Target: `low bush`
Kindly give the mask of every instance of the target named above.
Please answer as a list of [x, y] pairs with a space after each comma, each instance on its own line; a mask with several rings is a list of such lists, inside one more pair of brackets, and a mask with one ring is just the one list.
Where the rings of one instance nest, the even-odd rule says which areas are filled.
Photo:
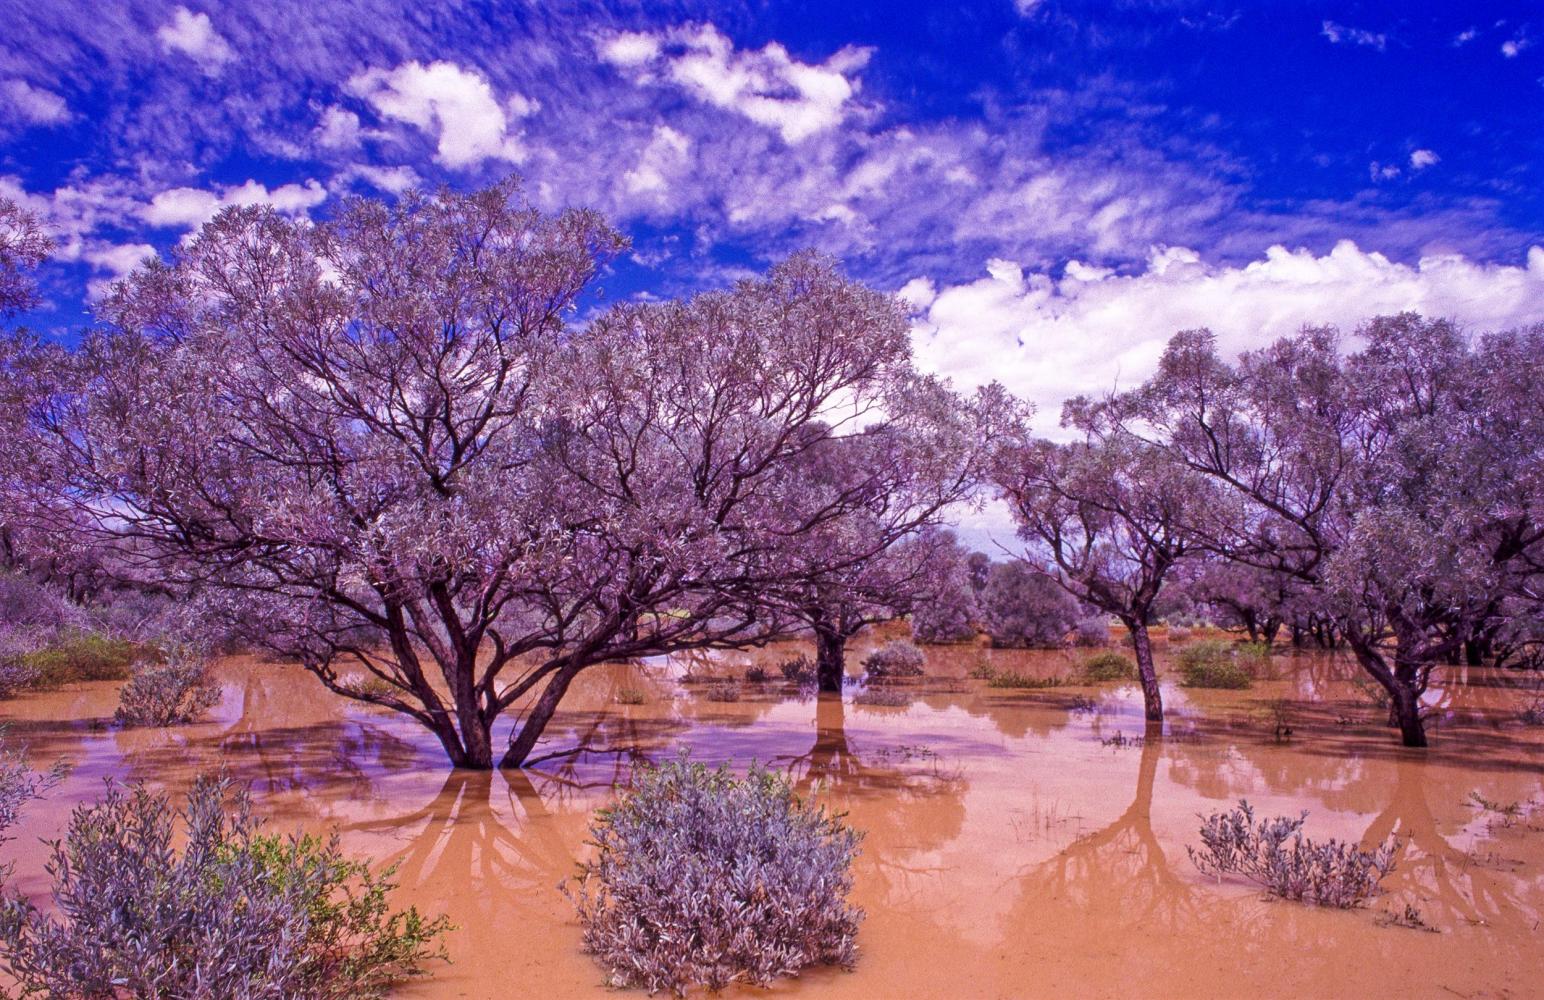
[[759, 665], [754, 665], [747, 669], [744, 676], [747, 683], [758, 684], [762, 684], [767, 682], [771, 679], [768, 671], [763, 667]]
[[[393, 912], [387, 903], [391, 872], [373, 877], [365, 865], [342, 855], [335, 840], [260, 835], [246, 795], [221, 778], [197, 780], [183, 809], [139, 785], [126, 792], [110, 784], [102, 802], [76, 809], [64, 840], [53, 845], [53, 911], [47, 915], [19, 897], [0, 905], [0, 967], [27, 996], [86, 998], [241, 998], [245, 1000], [339, 1000], [376, 998], [441, 954], [437, 939], [449, 927], [443, 917], [428, 922], [413, 909]], [[185, 847], [176, 848], [178, 826], [186, 828]]]
[[1166, 634], [1167, 640], [1171, 643], [1184, 643], [1190, 640], [1192, 636], [1192, 631], [1189, 627], [1176, 625], [1167, 627]]
[[728, 703], [740, 701], [741, 692], [738, 684], [732, 681], [722, 681], [713, 684], [706, 689], [704, 696], [707, 700]]
[[1218, 877], [1234, 873], [1262, 885], [1268, 892], [1285, 899], [1338, 908], [1348, 908], [1363, 904], [1378, 891], [1378, 882], [1392, 870], [1394, 847], [1392, 840], [1373, 852], [1364, 852], [1352, 844], [1331, 840], [1321, 844], [1304, 837], [1301, 831], [1307, 816], [1306, 810], [1299, 818], [1282, 817], [1256, 822], [1248, 802], [1241, 800], [1237, 809], [1205, 818], [1199, 833], [1204, 846], [1199, 850], [1187, 846], [1188, 854], [1201, 872]]
[[986, 680], [988, 687], [999, 689], [1022, 689], [1037, 690], [1061, 687], [1067, 682], [1061, 676], [1036, 677], [1009, 671], [994, 674]]
[[221, 688], [210, 675], [207, 663], [200, 655], [186, 651], [175, 651], [163, 663], [142, 661], [135, 665], [132, 677], [120, 692], [120, 702], [113, 718], [122, 726], [153, 726], [160, 727], [192, 723], [221, 701]]
[[141, 651], [133, 642], [92, 633], [65, 634], [49, 645], [18, 657], [20, 664], [37, 672], [34, 686], [42, 688], [56, 688], [66, 683], [81, 681], [124, 680], [129, 678], [132, 664], [140, 657]]
[[22, 692], [36, 686], [39, 675], [35, 667], [17, 658], [10, 658], [0, 655], [0, 700], [13, 698]]
[[1243, 689], [1252, 686], [1252, 677], [1244, 659], [1238, 655], [1232, 644], [1222, 641], [1208, 640], [1188, 646], [1176, 657], [1184, 686], [1194, 688]]
[[873, 687], [864, 690], [854, 697], [854, 704], [870, 707], [909, 707], [912, 701], [912, 696], [902, 689]]
[[1089, 683], [1100, 683], [1130, 680], [1137, 678], [1137, 667], [1134, 661], [1119, 652], [1107, 651], [1090, 656], [1081, 664], [1081, 672], [1084, 680]]
[[[33, 769], [24, 751], [10, 744], [4, 726], [0, 724], [0, 845], [14, 839], [8, 832], [19, 820], [22, 808], [27, 802], [40, 797], [64, 776], [65, 768], [61, 762], [48, 772], [39, 772]], [[11, 865], [0, 863], [0, 885], [11, 876]]]
[[616, 695], [616, 700], [619, 704], [634, 706], [645, 704], [646, 697], [643, 691], [633, 688], [621, 688]]
[[1095, 616], [1082, 619], [1076, 623], [1073, 629], [1073, 643], [1080, 647], [1094, 647], [1105, 646], [1110, 643], [1111, 631], [1109, 620], [1101, 616]]
[[925, 653], [916, 645], [906, 640], [892, 640], [870, 654], [862, 663], [870, 679], [882, 681], [923, 675], [926, 661]]
[[968, 670], [966, 675], [969, 679], [989, 681], [998, 675], [998, 670], [988, 662], [983, 661], [975, 664]]
[[737, 980], [763, 986], [817, 963], [853, 967], [861, 911], [846, 901], [852, 887], [851, 865], [861, 836], [833, 813], [796, 797], [784, 776], [753, 765], [742, 780], [723, 767], [711, 769], [683, 757], [659, 767], [641, 767], [614, 805], [597, 812], [590, 830], [597, 853], [563, 889], [577, 908], [585, 947], [604, 967], [611, 986], [667, 989], [682, 997], [695, 984], [718, 990]]
[[815, 683], [816, 677], [815, 664], [807, 656], [799, 655], [784, 660], [779, 665], [779, 671], [786, 681], [802, 685]]

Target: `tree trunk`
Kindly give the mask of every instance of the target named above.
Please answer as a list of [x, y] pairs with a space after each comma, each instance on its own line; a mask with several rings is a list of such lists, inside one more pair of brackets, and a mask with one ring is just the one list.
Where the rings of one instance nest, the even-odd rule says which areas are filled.
[[1265, 645], [1270, 646], [1274, 646], [1276, 638], [1282, 626], [1282, 622], [1278, 619], [1273, 618], [1268, 620], [1262, 631], [1262, 635]]
[[1371, 645], [1348, 633], [1347, 641], [1362, 668], [1383, 687], [1389, 698], [1389, 725], [1399, 727], [1403, 746], [1415, 748], [1427, 747], [1428, 743], [1420, 713], [1420, 691], [1417, 687], [1417, 678], [1421, 676], [1417, 663], [1395, 661], [1392, 668], [1384, 655]]
[[566, 692], [579, 667], [566, 666], [555, 673], [511, 739], [509, 746], [500, 763], [501, 768], [516, 768], [523, 767]]
[[841, 693], [843, 684], [845, 660], [845, 646], [846, 638], [838, 630], [822, 625], [816, 625], [814, 630], [816, 643], [816, 669], [818, 690], [822, 692]]
[[1428, 747], [1428, 743], [1420, 713], [1419, 697], [1412, 685], [1397, 681], [1390, 693], [1393, 715], [1401, 733], [1402, 744], [1407, 747], [1420, 748]]
[[1163, 718], [1163, 709], [1161, 693], [1156, 675], [1150, 639], [1146, 623], [1138, 618], [1127, 618], [1122, 621], [1128, 629], [1136, 660], [1143, 693], [1146, 719], [1153, 722], [1160, 722]]

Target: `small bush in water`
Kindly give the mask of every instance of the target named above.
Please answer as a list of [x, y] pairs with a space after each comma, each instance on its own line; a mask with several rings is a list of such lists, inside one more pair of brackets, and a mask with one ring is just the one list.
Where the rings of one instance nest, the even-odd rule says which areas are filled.
[[1135, 679], [1137, 675], [1136, 664], [1128, 656], [1112, 651], [1106, 651], [1092, 656], [1083, 662], [1082, 669], [1083, 678], [1090, 683], [1100, 683]]
[[829, 811], [796, 798], [784, 777], [754, 765], [741, 780], [724, 767], [714, 770], [683, 758], [656, 768], [642, 767], [614, 806], [598, 811], [590, 829], [598, 853], [563, 890], [577, 907], [585, 947], [606, 968], [610, 985], [666, 989], [683, 996], [693, 984], [717, 990], [737, 980], [762, 985], [815, 964], [854, 965], [861, 912], [846, 901], [852, 886], [851, 864], [861, 836]]
[[886, 680], [923, 675], [926, 658], [925, 654], [917, 645], [905, 640], [892, 640], [869, 655], [864, 661], [865, 670], [871, 679]]
[[1301, 829], [1307, 816], [1306, 810], [1299, 818], [1282, 817], [1256, 822], [1248, 801], [1241, 800], [1237, 809], [1205, 818], [1200, 831], [1203, 849], [1187, 848], [1188, 855], [1202, 872], [1216, 877], [1234, 873], [1256, 882], [1278, 897], [1329, 907], [1348, 908], [1361, 905], [1377, 892], [1379, 881], [1393, 869], [1393, 841], [1372, 852], [1363, 852], [1354, 845], [1333, 840], [1320, 844], [1303, 836]]
[[[174, 809], [168, 798], [136, 785], [127, 792], [111, 786], [102, 802], [75, 810], [65, 839], [53, 846], [53, 912], [46, 915], [21, 898], [6, 899], [0, 909], [0, 967], [27, 996], [82, 998], [174, 998], [190, 1000], [345, 1000], [382, 997], [391, 985], [420, 972], [424, 963], [441, 954], [436, 939], [448, 928], [444, 918], [426, 922], [414, 909], [392, 913], [386, 898], [394, 883], [341, 854], [335, 840], [259, 836], [246, 796], [221, 778], [197, 780], [182, 811]], [[175, 849], [177, 825], [186, 827], [186, 847]]]
[[713, 684], [705, 691], [705, 697], [710, 701], [727, 703], [740, 701], [741, 692], [739, 685], [733, 681], [722, 681]]
[[867, 689], [855, 696], [854, 703], [862, 706], [873, 707], [909, 707], [913, 699], [905, 690], [892, 688], [875, 688]]
[[799, 655], [783, 660], [779, 666], [779, 671], [785, 680], [797, 684], [809, 684], [815, 681], [816, 673], [814, 664], [807, 656]]
[[133, 675], [120, 693], [120, 702], [115, 714], [115, 721], [124, 726], [169, 726], [194, 722], [221, 700], [221, 688], [211, 677], [205, 659], [191, 652], [178, 651], [169, 655], [165, 663], [141, 661], [135, 665]]
[[1184, 686], [1198, 688], [1243, 689], [1252, 686], [1252, 677], [1243, 660], [1228, 642], [1208, 640], [1188, 646], [1178, 654], [1177, 660]]
[[[8, 742], [4, 726], [0, 726], [0, 845], [14, 838], [7, 832], [19, 821], [22, 808], [27, 802], [40, 797], [64, 776], [66, 767], [61, 763], [48, 772], [36, 772], [31, 766], [24, 749], [19, 749]], [[11, 866], [7, 863], [0, 863], [0, 884], [10, 877]]]
[[994, 674], [986, 680], [988, 687], [998, 689], [1018, 689], [1037, 690], [1061, 687], [1067, 682], [1061, 676], [1039, 677], [1008, 671]]

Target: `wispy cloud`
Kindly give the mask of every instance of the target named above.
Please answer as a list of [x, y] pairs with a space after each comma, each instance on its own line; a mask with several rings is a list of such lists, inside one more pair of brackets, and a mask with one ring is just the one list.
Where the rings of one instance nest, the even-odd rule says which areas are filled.
[[1371, 47], [1383, 52], [1387, 45], [1387, 35], [1358, 28], [1346, 26], [1330, 20], [1324, 20], [1321, 25], [1321, 35], [1333, 44], [1348, 44]]

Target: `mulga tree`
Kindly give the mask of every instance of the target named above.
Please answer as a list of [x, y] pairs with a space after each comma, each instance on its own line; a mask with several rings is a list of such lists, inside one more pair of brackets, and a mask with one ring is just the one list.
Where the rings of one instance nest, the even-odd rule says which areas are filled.
[[1183, 332], [1172, 340], [1152, 381], [1110, 405], [1120, 425], [1243, 502], [1242, 517], [1196, 524], [1207, 548], [1245, 565], [1294, 577], [1317, 613], [1329, 618], [1363, 669], [1384, 689], [1405, 746], [1427, 745], [1420, 704], [1434, 671], [1467, 645], [1505, 625], [1511, 600], [1537, 580], [1536, 558], [1544, 533], [1540, 482], [1544, 429], [1537, 400], [1544, 394], [1544, 336], [1536, 329], [1471, 340], [1449, 322], [1406, 314], [1376, 319], [1356, 332], [1363, 348], [1346, 355], [1334, 330], [1310, 329], [1228, 364], [1206, 331]]
[[1187, 526], [1206, 503], [1206, 482], [1150, 445], [1106, 421], [1098, 406], [1076, 399], [1064, 411], [1064, 422], [1083, 430], [1084, 440], [1064, 444], [1030, 437], [1026, 432], [1000, 452], [993, 479], [1009, 506], [1026, 543], [1025, 562], [1081, 602], [1118, 618], [1127, 630], [1137, 664], [1148, 720], [1162, 720], [1163, 707], [1148, 628], [1168, 574], [1193, 550], [1194, 540]]
[[[566, 322], [579, 297], [625, 243], [599, 216], [582, 210], [542, 214], [507, 184], [471, 194], [408, 194], [393, 202], [352, 199], [325, 223], [299, 224], [263, 207], [228, 209], [164, 262], [147, 264], [122, 283], [101, 310], [107, 322], [68, 363], [35, 418], [52, 444], [57, 496], [128, 574], [197, 591], [248, 639], [295, 657], [334, 692], [404, 714], [431, 731], [455, 767], [524, 766], [578, 673], [604, 661], [770, 641], [799, 624], [764, 599], [819, 564], [816, 536], [884, 507], [905, 469], [869, 476], [830, 496], [804, 487], [810, 453], [854, 439], [874, 422], [918, 422], [905, 316], [894, 300], [841, 277], [830, 260], [803, 254], [733, 288], [684, 301], [616, 306], [580, 330]], [[888, 463], [932, 460], [896, 444], [882, 453]], [[953, 406], [953, 396], [932, 392], [928, 405]]]
[[915, 604], [909, 617], [914, 641], [943, 644], [966, 642], [977, 637], [976, 623], [980, 621], [980, 605], [970, 566], [971, 553], [956, 541], [953, 532], [943, 532], [933, 554], [929, 571], [932, 585], [925, 599]]

